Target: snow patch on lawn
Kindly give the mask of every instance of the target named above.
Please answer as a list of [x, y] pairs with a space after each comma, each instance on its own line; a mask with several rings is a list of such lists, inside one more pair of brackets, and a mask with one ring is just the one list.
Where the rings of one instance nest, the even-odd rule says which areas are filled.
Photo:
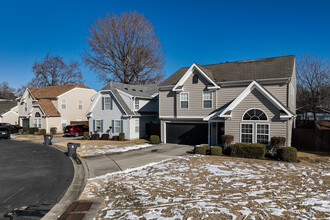
[[83, 153], [88, 156], [89, 155], [101, 154], [114, 153], [126, 152], [128, 151], [137, 150], [153, 146], [154, 145], [152, 145], [148, 143], [144, 143], [146, 144], [133, 145], [131, 146], [119, 147], [116, 145], [105, 145], [101, 147], [96, 145], [94, 146], [85, 146], [85, 145], [80, 148], [82, 148], [81, 153]]

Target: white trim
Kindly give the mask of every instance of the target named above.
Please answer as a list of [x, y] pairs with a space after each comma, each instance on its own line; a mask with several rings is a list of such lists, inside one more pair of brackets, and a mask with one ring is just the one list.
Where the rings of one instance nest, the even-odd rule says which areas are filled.
[[206, 80], [214, 85], [214, 88], [220, 88], [217, 84], [206, 75], [194, 62], [189, 69], [186, 72], [176, 85], [174, 87], [172, 90], [173, 91], [182, 91], [182, 89], [177, 89], [177, 87], [182, 86], [184, 86], [183, 85], [187, 79], [188, 79], [195, 69], [197, 69], [200, 73]]
[[[190, 107], [189, 102], [189, 92], [180, 92], [179, 95], [180, 100], [179, 98], [180, 111], [181, 110], [189, 110], [189, 105]], [[187, 99], [188, 104], [187, 108], [181, 108], [181, 94], [188, 94], [188, 101]]]
[[[263, 110], [259, 108], [251, 108], [247, 110], [243, 113], [243, 114], [241, 118], [241, 121], [246, 122], [268, 122], [269, 120], [269, 118], [266, 112]], [[243, 118], [246, 113], [251, 110], [252, 110], [255, 109], [262, 111], [266, 116], [267, 118], [267, 120], [244, 120]]]
[[167, 139], [166, 134], [166, 122], [164, 122], [164, 129], [163, 127], [164, 131], [163, 130], [164, 134], [164, 138], [163, 142], [166, 143], [166, 137]]
[[73, 91], [74, 90], [89, 90], [90, 91], [91, 90], [95, 92], [96, 94], [97, 92], [96, 91], [90, 88], [88, 88], [90, 89], [86, 88], [75, 87], [73, 88], [68, 91], [57, 96], [58, 99], [67, 94]]
[[159, 116], [160, 119], [202, 119], [205, 117], [201, 116]]
[[[288, 77], [284, 78], [279, 78], [261, 79], [254, 79], [260, 83], [265, 84], [278, 84], [288, 83], [290, 81], [291, 77]], [[221, 87], [238, 86], [244, 86], [248, 85], [253, 81], [251, 80], [240, 80], [236, 81], [231, 81], [221, 82], [217, 82]]]
[[[241, 122], [240, 125], [240, 129], [239, 133], [240, 139], [240, 143], [242, 143], [242, 129], [242, 124], [251, 124], [252, 126], [252, 143], [256, 143], [254, 141], [254, 123], [247, 123]], [[244, 134], [251, 134], [249, 133], [243, 133]]]
[[[208, 89], [209, 90], [203, 90], [202, 93], [202, 109], [212, 109], [213, 107], [213, 91]], [[204, 100], [204, 92], [210, 92], [211, 94], [211, 100]], [[211, 107], [209, 108], [205, 108], [204, 105], [204, 101], [211, 101]]]
[[229, 111], [233, 111], [236, 107], [243, 99], [247, 97], [247, 95], [251, 93], [254, 90], [252, 89], [257, 89], [270, 101], [278, 108], [283, 110], [287, 115], [286, 117], [280, 116], [280, 118], [290, 118], [294, 116], [280, 103], [268, 92], [261, 86], [256, 81], [252, 81], [248, 87], [228, 106], [219, 116], [220, 117], [224, 117], [231, 118], [231, 112], [230, 115], [225, 115], [225, 113]]
[[[258, 125], [268, 125], [268, 142], [270, 142], [270, 123], [256, 123], [255, 130], [255, 143], [259, 143], [257, 141], [257, 134], [258, 136], [257, 129]], [[259, 134], [262, 135], [266, 135], [264, 134]]]

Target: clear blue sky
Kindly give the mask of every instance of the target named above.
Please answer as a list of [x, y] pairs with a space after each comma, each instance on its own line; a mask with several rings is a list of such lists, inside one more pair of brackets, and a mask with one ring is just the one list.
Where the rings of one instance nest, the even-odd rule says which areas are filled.
[[[197, 1], [171, 1], [146, 1], [141, 0], [125, 1], [98, 0], [82, 1], [58, 0], [54, 1], [28, 0], [1, 0], [0, 5], [0, 81], [8, 81], [11, 87], [18, 87], [30, 80], [33, 76], [31, 69], [34, 62], [43, 58], [48, 53], [61, 56], [65, 61], [74, 60], [81, 62], [81, 54], [88, 46], [86, 42], [87, 31], [93, 21], [99, 17], [104, 17], [107, 12], [117, 14], [134, 10], [145, 15], [155, 27], [156, 34], [160, 39], [166, 55], [166, 64], [164, 70], [167, 77], [183, 66], [189, 66], [194, 62], [205, 64], [294, 54], [298, 56], [306, 53], [320, 56], [326, 59], [330, 59], [330, 1], [326, 0], [322, 1], [315, 0], [309, 1], [298, 0], [272, 1], [261, 0], [257, 1], [211, 1], [207, 0]], [[86, 85], [98, 90], [105, 84], [98, 81], [95, 74], [82, 64], [81, 68]]]

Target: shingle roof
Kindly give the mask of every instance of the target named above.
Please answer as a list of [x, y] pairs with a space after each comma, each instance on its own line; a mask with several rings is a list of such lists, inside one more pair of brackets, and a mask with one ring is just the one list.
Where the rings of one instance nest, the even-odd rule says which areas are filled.
[[41, 88], [28, 87], [29, 90], [34, 98], [38, 99], [43, 98], [54, 98], [74, 88], [83, 88], [90, 89], [90, 88], [82, 84], [71, 84], [69, 85], [50, 86], [49, 87]]
[[40, 105], [40, 106], [42, 110], [45, 114], [45, 115], [52, 116], [60, 116], [60, 114], [50, 99], [41, 99], [33, 104], [34, 106], [39, 105]]
[[[251, 60], [231, 62], [222, 63], [206, 65], [195, 64], [199, 67], [211, 78], [212, 77], [215, 82], [238, 81], [243, 80], [252, 80], [263, 79], [280, 78], [291, 77], [293, 72], [294, 63], [295, 55], [291, 55], [287, 56], [284, 56]], [[179, 81], [189, 68], [190, 67], [183, 67], [178, 70], [159, 85], [162, 86], [171, 85], [175, 85]]]
[[119, 93], [118, 90], [120, 90], [129, 94], [135, 97], [148, 98], [152, 98], [152, 95], [158, 93], [158, 84], [138, 85], [133, 85], [121, 83], [114, 82], [110, 82], [104, 87], [100, 90], [111, 90], [114, 95], [117, 99], [128, 115], [139, 115], [139, 113], [135, 112], [132, 111], [123, 99]]
[[0, 115], [6, 112], [7, 112], [14, 107], [17, 106], [17, 102], [15, 101], [0, 101]]

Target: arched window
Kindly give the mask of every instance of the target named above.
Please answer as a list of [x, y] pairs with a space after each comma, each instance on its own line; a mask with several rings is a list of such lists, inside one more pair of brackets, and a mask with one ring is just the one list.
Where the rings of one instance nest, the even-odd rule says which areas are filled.
[[36, 112], [35, 114], [34, 123], [34, 127], [41, 128], [41, 116], [39, 112]]
[[40, 113], [38, 112], [36, 112], [35, 115], [35, 117], [41, 117]]
[[263, 121], [267, 121], [268, 119], [266, 113], [259, 109], [251, 109], [246, 112], [245, 113], [243, 116], [243, 120], [246, 121], [252, 120], [257, 121], [261, 120]]

